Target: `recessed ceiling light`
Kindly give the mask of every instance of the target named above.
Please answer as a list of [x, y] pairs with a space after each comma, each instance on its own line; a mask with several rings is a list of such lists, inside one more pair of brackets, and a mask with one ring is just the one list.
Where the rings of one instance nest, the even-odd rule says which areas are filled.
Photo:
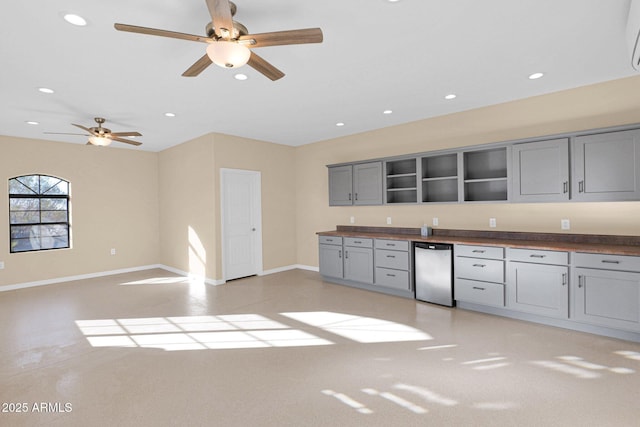
[[445, 96], [446, 101], [447, 100], [451, 100], [456, 98], [458, 96], [455, 94], [449, 94]]
[[538, 79], [544, 76], [544, 73], [540, 72], [538, 72], [531, 74], [528, 78], [532, 80]]
[[341, 127], [345, 125], [345, 123], [341, 122], [340, 122], [336, 123], [337, 128], [338, 127]]
[[39, 122], [35, 121], [26, 121], [27, 124], [32, 125], [39, 125]]
[[385, 110], [384, 109], [383, 114], [388, 115], [393, 113], [393, 111], [391, 110]]
[[66, 14], [63, 16], [64, 20], [73, 25], [78, 26], [85, 26], [87, 25], [87, 21], [85, 19], [78, 15], [74, 14]]
[[49, 94], [53, 94], [54, 92], [55, 91], [49, 88], [41, 87], [37, 89], [43, 93]]
[[234, 77], [237, 80], [243, 81], [248, 79], [248, 76], [244, 74], [238, 73], [240, 74], [235, 74]]
[[176, 115], [175, 113], [167, 112], [164, 115], [167, 117], [175, 117]]

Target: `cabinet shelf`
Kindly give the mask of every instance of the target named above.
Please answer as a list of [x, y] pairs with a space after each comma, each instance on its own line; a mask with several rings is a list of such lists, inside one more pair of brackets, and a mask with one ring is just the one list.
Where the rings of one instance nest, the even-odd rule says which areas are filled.
[[447, 180], [456, 180], [459, 178], [456, 176], [444, 176], [442, 177], [423, 178], [422, 181], [424, 182], [442, 181]]
[[395, 178], [410, 177], [414, 177], [418, 174], [414, 173], [405, 173], [403, 174], [389, 174], [388, 173], [387, 178]]
[[405, 188], [390, 188], [386, 191], [391, 192], [410, 191], [415, 191], [418, 189], [415, 187], [409, 187]]
[[506, 177], [502, 177], [501, 178], [497, 178], [477, 179], [468, 179], [464, 180], [464, 184], [471, 183], [493, 182], [506, 181], [507, 179]]

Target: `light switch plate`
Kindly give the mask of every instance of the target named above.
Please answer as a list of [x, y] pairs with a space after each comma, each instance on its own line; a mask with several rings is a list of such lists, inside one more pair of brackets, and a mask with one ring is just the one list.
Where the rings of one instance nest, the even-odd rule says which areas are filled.
[[392, 219], [391, 217], [387, 217], [386, 222], [389, 225], [393, 224], [392, 223]]
[[434, 226], [438, 226], [439, 224], [439, 218], [435, 217], [433, 217], [432, 220], [432, 225]]
[[352, 216], [350, 218], [350, 223], [353, 224], [355, 223], [355, 218], [356, 217]]
[[564, 230], [570, 230], [570, 220], [568, 219], [561, 219], [561, 229]]
[[116, 250], [117, 249], [113, 248], [110, 250], [110, 254], [112, 255], [116, 255]]
[[4, 266], [4, 261], [0, 261], [0, 269], [4, 269], [5, 265]]
[[489, 221], [489, 225], [491, 228], [495, 228], [497, 225], [496, 218], [490, 218]]

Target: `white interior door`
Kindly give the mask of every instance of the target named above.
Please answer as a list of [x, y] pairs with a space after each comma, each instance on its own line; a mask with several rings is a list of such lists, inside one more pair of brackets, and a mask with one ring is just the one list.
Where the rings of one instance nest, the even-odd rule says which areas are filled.
[[255, 275], [261, 272], [262, 265], [261, 200], [261, 172], [230, 169], [221, 169], [222, 254], [224, 279], [228, 280]]

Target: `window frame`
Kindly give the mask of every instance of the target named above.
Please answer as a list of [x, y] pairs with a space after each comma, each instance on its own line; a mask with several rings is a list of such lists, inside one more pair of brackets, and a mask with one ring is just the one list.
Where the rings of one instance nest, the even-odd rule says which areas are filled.
[[[43, 174], [28, 174], [8, 178], [9, 214], [9, 250], [11, 254], [20, 253], [36, 252], [71, 248], [71, 221], [70, 216], [71, 211], [70, 207], [71, 203], [71, 186], [70, 182], [62, 178], [55, 176]], [[22, 227], [32, 228], [35, 227], [61, 227], [66, 230], [66, 246], [60, 246], [55, 243], [59, 241], [55, 236], [49, 236], [52, 240], [52, 245], [48, 246], [42, 247], [43, 236], [38, 234], [39, 247], [30, 249], [14, 250], [19, 245], [13, 243], [23, 240], [31, 240], [27, 237], [13, 238], [15, 228]], [[12, 210], [12, 201], [22, 199], [38, 199], [38, 210]], [[37, 212], [39, 222], [12, 222], [12, 214], [18, 212]], [[52, 200], [65, 200], [66, 204], [66, 209], [42, 209], [42, 201], [43, 199]], [[65, 213], [66, 221], [43, 221], [43, 212], [55, 212], [57, 211]], [[11, 182], [15, 180], [31, 192], [24, 193], [11, 193]], [[37, 177], [38, 190], [37, 193], [33, 187], [20, 180], [27, 177]], [[66, 184], [66, 194], [47, 193], [61, 183]], [[42, 192], [42, 178], [58, 180], [59, 181]]]

